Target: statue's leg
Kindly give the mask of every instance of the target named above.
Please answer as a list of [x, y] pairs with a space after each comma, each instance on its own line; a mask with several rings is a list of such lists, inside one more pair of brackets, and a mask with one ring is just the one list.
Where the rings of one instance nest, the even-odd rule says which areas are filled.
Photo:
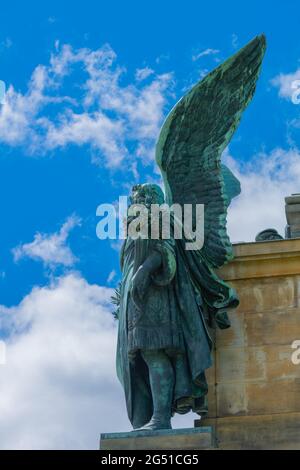
[[153, 402], [153, 415], [149, 423], [142, 428], [140, 428], [141, 430], [152, 429], [150, 430], [159, 429], [171, 429], [171, 416], [174, 382], [174, 371], [170, 359], [163, 350], [149, 350], [145, 351], [141, 351], [143, 358], [148, 366], [151, 391]]

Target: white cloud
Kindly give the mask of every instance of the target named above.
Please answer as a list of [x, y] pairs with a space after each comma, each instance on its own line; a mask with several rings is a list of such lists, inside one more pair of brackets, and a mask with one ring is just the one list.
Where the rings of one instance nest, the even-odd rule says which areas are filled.
[[67, 244], [68, 237], [72, 229], [80, 224], [80, 219], [76, 216], [72, 214], [66, 221], [58, 232], [51, 234], [46, 234], [36, 233], [33, 242], [20, 245], [13, 249], [14, 260], [18, 261], [22, 258], [27, 257], [36, 260], [42, 261], [46, 266], [53, 267], [60, 265], [67, 267], [73, 266], [76, 262], [76, 258]]
[[17, 145], [25, 142], [27, 137], [28, 143], [32, 137], [31, 147], [36, 144], [37, 139], [32, 128], [34, 124], [33, 119], [38, 113], [42, 105], [45, 105], [48, 100], [43, 94], [48, 79], [45, 67], [39, 65], [32, 75], [26, 95], [16, 92], [12, 86], [9, 86], [5, 96], [4, 102], [0, 111], [0, 141], [4, 142], [10, 145]]
[[[0, 366], [0, 449], [98, 449], [100, 432], [113, 432], [128, 431], [132, 428], [127, 418], [123, 390], [116, 377], [115, 358], [117, 331], [117, 324], [110, 312], [110, 297], [114, 291], [107, 288], [89, 284], [78, 274], [70, 274], [57, 280], [47, 287], [33, 289], [18, 306], [8, 308], [0, 305], [0, 318], [2, 331], [9, 333], [6, 342], [6, 366]], [[179, 416], [174, 419], [175, 427], [193, 426], [194, 414]]]
[[[145, 68], [137, 72], [138, 82], [125, 84], [125, 69], [117, 66], [115, 53], [108, 44], [96, 50], [84, 48], [76, 50], [69, 45], [60, 46], [57, 40], [48, 65], [38, 65], [33, 72], [26, 93], [18, 92], [11, 84], [8, 88], [4, 104], [0, 110], [0, 142], [13, 146], [22, 146], [25, 152], [40, 155], [68, 145], [88, 145], [94, 150], [94, 161], [103, 163], [110, 167], [117, 167], [124, 159], [128, 165], [129, 155], [141, 156], [140, 148], [146, 149], [146, 158], [153, 157], [153, 149], [164, 114], [164, 108], [172, 81], [172, 74], [155, 75], [151, 69]], [[142, 79], [153, 75], [149, 83], [141, 84]], [[68, 87], [66, 91], [65, 82], [68, 77]], [[72, 77], [75, 83], [70, 85]]]
[[[53, 150], [58, 147], [64, 147], [69, 144], [74, 144], [78, 145], [89, 144], [94, 148], [97, 149], [109, 159], [109, 165], [111, 168], [118, 167], [126, 154], [127, 150], [123, 143], [124, 135], [124, 131], [122, 123], [118, 121], [113, 121], [104, 114], [100, 112], [87, 113], [85, 112], [77, 114], [71, 111], [67, 111], [65, 115], [61, 117], [59, 125], [56, 125], [51, 122], [44, 120], [47, 127], [46, 145], [49, 150]], [[102, 161], [101, 155], [93, 160], [98, 162]]]
[[218, 54], [220, 51], [216, 49], [208, 48], [200, 52], [193, 55], [192, 57], [192, 61], [196, 61], [205, 56], [214, 55]]
[[285, 203], [284, 198], [289, 195], [300, 191], [300, 152], [297, 148], [286, 150], [279, 148], [273, 150], [270, 154], [261, 153], [254, 157], [250, 162], [244, 163], [238, 162], [232, 157], [228, 153], [224, 155], [224, 162], [228, 164], [241, 183], [241, 195], [234, 199], [229, 209], [228, 218], [228, 230], [232, 241], [254, 241], [255, 237], [258, 232], [267, 228], [275, 228], [283, 237], [286, 224], [285, 209]]
[[109, 310], [111, 290], [88, 283], [78, 275], [72, 274], [58, 280], [48, 287], [36, 288], [17, 306], [9, 308], [0, 307], [0, 317], [3, 329], [8, 329], [10, 333], [6, 343], [6, 365], [0, 367], [0, 415], [0, 449], [73, 449], [97, 448], [100, 432], [129, 429], [122, 390], [115, 375], [116, 324]]
[[[271, 80], [271, 84], [275, 87], [278, 88], [278, 92], [280, 97], [291, 100], [293, 96], [295, 93], [295, 85], [292, 84], [298, 80], [300, 80], [300, 68], [293, 73], [285, 74], [282, 73], [278, 75]], [[299, 89], [299, 81], [297, 88]], [[299, 96], [299, 91], [298, 94]]]

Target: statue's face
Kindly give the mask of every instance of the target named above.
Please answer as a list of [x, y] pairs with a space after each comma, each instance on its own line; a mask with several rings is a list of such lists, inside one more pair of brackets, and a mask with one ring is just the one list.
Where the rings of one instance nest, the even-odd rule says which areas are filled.
[[160, 187], [154, 184], [141, 184], [133, 186], [132, 191], [130, 198], [131, 204], [142, 204], [148, 207], [152, 204], [163, 204], [164, 200], [164, 196], [162, 191]]

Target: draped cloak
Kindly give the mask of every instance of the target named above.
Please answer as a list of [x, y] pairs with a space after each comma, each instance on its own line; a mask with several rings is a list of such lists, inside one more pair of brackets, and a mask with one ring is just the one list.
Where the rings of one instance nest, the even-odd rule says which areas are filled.
[[[191, 397], [186, 397], [190, 406], [185, 407], [187, 412], [190, 408], [197, 412], [197, 400], [201, 399], [208, 392], [204, 373], [212, 364], [211, 353], [212, 341], [209, 334], [209, 327], [217, 326], [223, 329], [231, 326], [225, 309], [237, 307], [238, 303], [236, 292], [216, 275], [199, 251], [186, 251], [185, 240], [134, 240], [127, 238], [123, 244], [121, 256], [122, 279], [119, 312], [118, 339], [116, 364], [118, 377], [124, 389], [128, 416], [134, 428], [142, 426], [152, 418], [153, 407], [147, 367], [140, 354], [140, 349], [162, 349], [184, 355], [187, 375], [192, 389]], [[146, 258], [151, 254], [152, 250], [160, 251], [162, 259], [162, 267], [152, 275], [152, 283], [144, 303], [138, 309], [132, 300], [130, 291], [133, 275]], [[173, 403], [173, 412], [183, 412], [175, 407], [180, 399], [180, 386], [176, 396], [176, 376]]]

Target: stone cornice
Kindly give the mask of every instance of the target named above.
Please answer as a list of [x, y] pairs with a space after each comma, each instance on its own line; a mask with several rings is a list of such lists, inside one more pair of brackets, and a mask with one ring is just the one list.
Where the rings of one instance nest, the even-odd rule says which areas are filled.
[[259, 278], [276, 276], [295, 275], [300, 274], [300, 238], [295, 239], [290, 239], [248, 243], [240, 243], [233, 245], [235, 259], [218, 271], [218, 275], [223, 279], [229, 281], [255, 278]]

